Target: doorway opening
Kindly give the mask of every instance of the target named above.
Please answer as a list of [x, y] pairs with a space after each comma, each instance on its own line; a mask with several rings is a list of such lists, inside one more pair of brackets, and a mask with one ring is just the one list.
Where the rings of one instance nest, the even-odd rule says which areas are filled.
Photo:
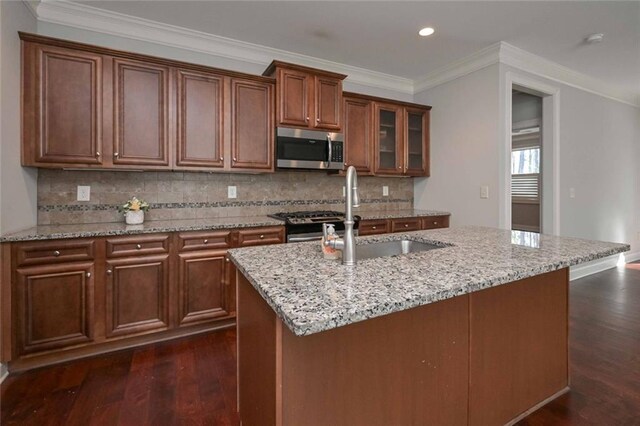
[[542, 165], [543, 133], [542, 129], [543, 109], [542, 97], [512, 89], [511, 152], [511, 230], [534, 232], [540, 233], [542, 229], [542, 177], [543, 169]]

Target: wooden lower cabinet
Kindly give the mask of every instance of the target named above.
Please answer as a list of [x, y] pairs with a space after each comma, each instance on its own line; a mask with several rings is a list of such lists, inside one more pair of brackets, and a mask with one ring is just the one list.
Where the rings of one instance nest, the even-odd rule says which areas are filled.
[[8, 243], [0, 245], [0, 292], [2, 296], [2, 309], [0, 362], [7, 362], [11, 371], [19, 371], [77, 358], [235, 325], [236, 300], [235, 289], [236, 269], [227, 255], [228, 248], [281, 243], [285, 241], [283, 226], [185, 232]]
[[152, 331], [167, 329], [169, 325], [168, 316], [169, 301], [168, 296], [169, 274], [169, 256], [164, 254], [159, 256], [144, 256], [107, 261], [106, 300], [106, 336], [110, 337], [135, 334]]
[[179, 293], [179, 322], [181, 326], [228, 316], [231, 310], [228, 301], [227, 295], [230, 291], [230, 275], [231, 263], [226, 255], [226, 250], [217, 250], [213, 251], [206, 251], [183, 253], [179, 254], [179, 277], [178, 281]]
[[442, 215], [440, 216], [432, 216], [414, 217], [387, 219], [365, 219], [360, 221], [358, 231], [360, 236], [375, 235], [388, 233], [405, 232], [449, 227], [449, 216]]
[[19, 355], [70, 346], [91, 341], [93, 336], [94, 286], [94, 262], [77, 263], [35, 266], [16, 270], [16, 284], [15, 282], [17, 312], [15, 328]]

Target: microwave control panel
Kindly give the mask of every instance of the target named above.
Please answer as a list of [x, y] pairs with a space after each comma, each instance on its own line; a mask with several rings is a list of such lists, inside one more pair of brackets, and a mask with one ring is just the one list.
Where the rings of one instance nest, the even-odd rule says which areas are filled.
[[343, 143], [341, 142], [333, 142], [331, 160], [331, 162], [343, 163]]

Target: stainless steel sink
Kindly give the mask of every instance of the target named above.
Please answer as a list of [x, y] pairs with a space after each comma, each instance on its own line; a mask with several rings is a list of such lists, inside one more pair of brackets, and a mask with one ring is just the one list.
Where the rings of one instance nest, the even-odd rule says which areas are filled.
[[356, 246], [356, 257], [358, 260], [382, 257], [399, 255], [442, 248], [442, 246], [404, 239], [406, 240], [400, 240], [384, 242], [359, 245]]

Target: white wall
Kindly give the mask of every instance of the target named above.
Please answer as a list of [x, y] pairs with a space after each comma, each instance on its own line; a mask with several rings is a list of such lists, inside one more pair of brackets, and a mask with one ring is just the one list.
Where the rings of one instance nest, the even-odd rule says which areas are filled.
[[0, 233], [7, 233], [36, 225], [37, 207], [37, 170], [22, 168], [20, 164], [20, 152], [21, 136], [20, 119], [21, 115], [20, 100], [20, 42], [17, 31], [35, 32], [36, 28], [36, 21], [22, 1], [0, 1], [0, 157]]
[[[250, 73], [260, 75], [267, 68], [268, 63], [260, 64], [235, 60], [174, 47], [89, 31], [57, 24], [42, 22], [38, 22], [37, 32], [42, 35], [54, 37], [116, 49], [123, 50], [204, 65], [241, 72]], [[344, 90], [405, 101], [412, 101], [413, 95], [354, 83], [347, 78], [344, 83]]]
[[[431, 114], [431, 178], [416, 178], [414, 182], [414, 199], [416, 208], [443, 209], [452, 212], [451, 225], [471, 224], [498, 227], [498, 201], [497, 192], [499, 175], [498, 164], [499, 69], [498, 65], [493, 65], [419, 93], [415, 95], [414, 102], [425, 103], [433, 106]], [[480, 199], [480, 185], [489, 185], [489, 199]]]

